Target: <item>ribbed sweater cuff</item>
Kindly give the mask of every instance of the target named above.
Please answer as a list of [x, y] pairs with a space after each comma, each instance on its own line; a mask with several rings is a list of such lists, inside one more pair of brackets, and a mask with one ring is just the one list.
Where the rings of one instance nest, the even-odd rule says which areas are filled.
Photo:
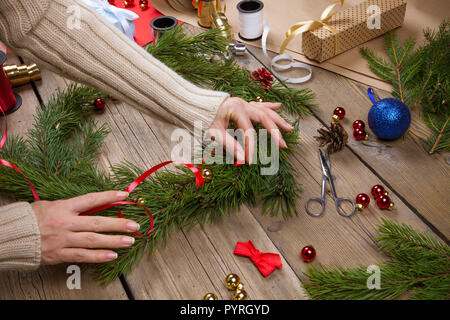
[[30, 204], [26, 202], [18, 202], [6, 206], [0, 207], [0, 271], [9, 270], [34, 270], [38, 268], [40, 264], [40, 233], [36, 216]]

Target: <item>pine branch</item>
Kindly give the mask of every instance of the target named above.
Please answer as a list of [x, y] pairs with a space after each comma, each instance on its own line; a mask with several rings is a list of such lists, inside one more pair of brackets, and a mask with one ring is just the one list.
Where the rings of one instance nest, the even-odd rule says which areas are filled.
[[385, 51], [389, 59], [387, 61], [367, 48], [361, 48], [360, 52], [367, 61], [370, 69], [382, 79], [391, 83], [393, 88], [392, 95], [410, 106], [420, 104], [423, 110], [425, 121], [432, 132], [427, 142], [430, 154], [439, 151], [450, 150], [450, 130], [447, 124], [450, 116], [449, 104], [450, 88], [450, 67], [448, 61], [450, 61], [450, 51], [447, 46], [450, 40], [449, 20], [443, 20], [437, 32], [429, 29], [424, 30], [425, 43], [421, 46], [414, 50], [415, 40], [411, 38], [406, 39], [402, 45], [394, 32], [388, 33], [385, 38]]
[[[296, 213], [294, 202], [302, 188], [293, 175], [294, 170], [289, 161], [289, 155], [294, 151], [299, 139], [297, 122], [294, 131], [281, 133], [289, 148], [279, 150], [279, 170], [273, 175], [261, 175], [260, 170], [265, 167], [262, 163], [237, 167], [233, 164], [204, 164], [203, 167], [212, 170], [214, 176], [202, 188], [197, 187], [194, 176], [190, 170], [184, 167], [160, 171], [139, 185], [130, 196], [131, 200], [142, 202], [153, 214], [155, 227], [150, 235], [138, 238], [132, 247], [117, 250], [119, 258], [111, 262], [96, 265], [96, 279], [106, 285], [121, 275], [131, 271], [139, 262], [145, 254], [151, 255], [157, 246], [165, 244], [172, 232], [181, 229], [190, 229], [197, 225], [213, 222], [246, 204], [252, 207], [262, 203], [263, 213], [274, 215], [282, 214], [286, 219]], [[89, 87], [73, 85], [53, 96], [37, 113], [33, 127], [29, 131], [26, 139], [11, 136], [2, 150], [0, 156], [17, 165], [30, 180], [43, 200], [65, 199], [88, 193], [109, 190], [123, 190], [145, 170], [126, 162], [112, 167], [113, 175], [107, 175], [97, 167], [96, 160], [109, 130], [104, 126], [99, 126], [87, 116], [93, 110], [92, 101], [96, 98], [105, 96]], [[208, 88], [226, 91], [249, 101], [263, 95], [267, 101], [282, 101], [285, 111], [301, 116], [308, 114], [313, 106], [313, 92], [307, 89], [297, 90], [284, 88], [281, 83], [275, 83], [267, 92], [261, 84], [250, 81], [250, 72], [238, 66], [234, 61], [225, 59], [224, 54], [228, 42], [218, 36], [216, 29], [190, 38], [179, 28], [162, 36], [156, 47], [152, 45], [146, 49], [187, 79]], [[33, 201], [27, 181], [17, 172], [6, 167], [0, 166], [0, 193], [26, 201]], [[125, 217], [135, 220], [141, 225], [141, 234], [150, 228], [150, 219], [141, 207], [124, 205], [121, 209]], [[266, 143], [268, 157], [272, 154], [271, 139], [270, 134], [257, 144], [259, 148]], [[107, 209], [97, 214], [104, 216], [117, 217], [116, 209]], [[255, 125], [259, 137], [260, 125]]]
[[407, 296], [411, 299], [450, 299], [450, 247], [438, 241], [430, 234], [423, 232], [419, 232], [407, 225], [386, 219], [382, 219], [383, 224], [379, 228], [380, 236], [375, 240], [378, 248], [390, 256], [391, 260], [378, 265], [380, 269], [380, 289], [369, 289], [366, 282], [371, 274], [367, 272], [367, 267], [361, 265], [357, 268], [328, 267], [320, 265], [308, 269], [304, 274], [310, 279], [302, 284], [312, 299], [396, 299]]
[[254, 101], [256, 97], [261, 96], [267, 101], [278, 101], [283, 102], [282, 110], [301, 116], [309, 115], [314, 106], [314, 93], [308, 89], [297, 90], [285, 87], [281, 83], [276, 81], [270, 90], [266, 91], [264, 86], [251, 80], [251, 71], [241, 68], [234, 60], [226, 58], [228, 54], [227, 47], [230, 43], [221, 34], [221, 29], [212, 29], [198, 35], [192, 36], [185, 35], [180, 25], [173, 30], [164, 33], [158, 42], [147, 47], [147, 51], [157, 58], [186, 79], [194, 83], [211, 89], [228, 92], [233, 96], [237, 96], [247, 101]]

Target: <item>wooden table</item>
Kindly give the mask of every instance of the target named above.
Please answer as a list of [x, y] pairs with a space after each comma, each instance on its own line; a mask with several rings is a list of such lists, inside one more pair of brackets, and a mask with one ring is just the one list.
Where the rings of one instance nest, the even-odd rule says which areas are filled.
[[[305, 278], [302, 273], [309, 265], [299, 257], [302, 246], [313, 244], [318, 254], [313, 264], [339, 265], [345, 267], [375, 264], [388, 258], [377, 250], [374, 240], [381, 217], [388, 217], [408, 224], [419, 230], [426, 230], [447, 243], [450, 232], [449, 205], [449, 172], [450, 156], [447, 152], [428, 155], [425, 142], [429, 132], [417, 108], [412, 110], [412, 124], [407, 137], [390, 142], [379, 141], [372, 133], [368, 141], [359, 142], [350, 137], [347, 147], [333, 156], [333, 171], [338, 194], [354, 197], [360, 192], [369, 193], [372, 186], [378, 183], [386, 186], [395, 205], [393, 212], [379, 210], [373, 202], [368, 208], [350, 218], [339, 217], [332, 205], [328, 205], [323, 217], [309, 217], [304, 210], [305, 200], [320, 193], [321, 175], [317, 154], [316, 130], [331, 120], [332, 112], [336, 106], [343, 106], [347, 112], [346, 118], [341, 122], [350, 134], [352, 122], [357, 119], [366, 119], [370, 103], [366, 95], [367, 86], [313, 66], [313, 78], [307, 84], [291, 86], [295, 88], [309, 87], [317, 94], [315, 113], [300, 122], [301, 143], [291, 160], [305, 190], [296, 204], [300, 215], [287, 220], [280, 217], [261, 216], [259, 208], [243, 206], [241, 210], [204, 228], [196, 227], [189, 232], [181, 231], [173, 233], [165, 248], [160, 247], [150, 259], [145, 258], [132, 273], [123, 276], [106, 287], [101, 287], [92, 279], [89, 271], [82, 271], [81, 290], [69, 290], [66, 285], [66, 265], [43, 267], [34, 273], [7, 272], [0, 274], [0, 299], [201, 299], [206, 292], [215, 292], [220, 299], [231, 300], [231, 295], [223, 283], [225, 276], [232, 271], [240, 276], [251, 299], [308, 299], [300, 284]], [[170, 134], [175, 127], [139, 112], [121, 102], [109, 102], [105, 113], [95, 116], [100, 124], [107, 123], [111, 131], [99, 160], [105, 171], [111, 165], [127, 159], [144, 169], [169, 159], [171, 147]], [[17, 90], [24, 100], [21, 109], [8, 117], [10, 134], [23, 133], [31, 126], [35, 109], [41, 101], [45, 102], [59, 88], [64, 89], [70, 82], [47, 70], [42, 70], [43, 80], [33, 88], [30, 84]], [[236, 242], [251, 240], [260, 251], [277, 252], [282, 256], [283, 268], [264, 278], [249, 259], [232, 255]], [[261, 49], [249, 46], [247, 55], [237, 59], [241, 65], [251, 70], [266, 66]], [[7, 63], [19, 63], [19, 57], [9, 55]], [[378, 94], [383, 98], [390, 95], [378, 89]], [[12, 201], [0, 198], [2, 205]], [[197, 28], [187, 27], [195, 32]]]

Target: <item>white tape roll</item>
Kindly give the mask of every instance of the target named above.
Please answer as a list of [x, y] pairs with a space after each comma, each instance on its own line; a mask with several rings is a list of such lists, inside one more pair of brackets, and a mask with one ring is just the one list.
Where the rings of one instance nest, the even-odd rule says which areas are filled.
[[239, 12], [240, 31], [239, 35], [242, 39], [247, 40], [257, 40], [262, 36], [263, 32], [263, 9], [264, 5], [261, 1], [257, 0], [245, 0], [247, 1], [242, 1], [237, 4], [237, 8]]

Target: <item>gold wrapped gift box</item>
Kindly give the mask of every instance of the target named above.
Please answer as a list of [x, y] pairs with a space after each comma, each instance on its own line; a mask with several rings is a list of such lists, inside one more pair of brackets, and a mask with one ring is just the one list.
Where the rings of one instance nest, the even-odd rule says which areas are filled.
[[[366, 42], [402, 25], [404, 20], [406, 8], [406, 0], [370, 0], [336, 13], [320, 27], [314, 30], [307, 31], [302, 34], [302, 51], [308, 58], [320, 62], [324, 61], [339, 54]], [[376, 12], [367, 8], [374, 5], [380, 7], [380, 28], [374, 28], [370, 29], [367, 25], [373, 26], [375, 19], [372, 15]]]

